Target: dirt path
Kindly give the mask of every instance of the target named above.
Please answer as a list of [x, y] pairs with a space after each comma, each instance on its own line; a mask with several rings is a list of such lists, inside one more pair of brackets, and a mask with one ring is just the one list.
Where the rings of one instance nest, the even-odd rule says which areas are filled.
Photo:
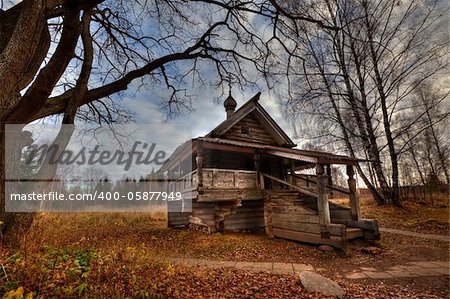
[[[392, 266], [388, 269], [380, 270], [373, 267], [360, 267], [359, 269], [350, 271], [343, 271], [343, 276], [349, 279], [382, 279], [405, 278], [421, 277], [444, 276], [450, 276], [450, 265], [448, 261], [424, 261], [420, 262], [412, 262], [405, 265]], [[202, 266], [212, 268], [219, 268], [223, 267], [248, 270], [258, 272], [264, 272], [274, 274], [286, 274], [293, 275], [298, 274], [303, 271], [312, 271], [321, 272], [326, 269], [316, 268], [309, 264], [290, 263], [268, 262], [247, 262], [225, 261], [221, 261], [202, 259], [180, 258], [178, 259], [170, 259], [169, 262], [191, 267], [196, 266]]]
[[449, 236], [442, 235], [426, 234], [409, 231], [396, 229], [386, 228], [379, 228], [380, 232], [386, 232], [390, 233], [403, 235], [407, 236], [423, 238], [428, 239], [437, 240], [446, 242], [450, 242], [450, 240]]

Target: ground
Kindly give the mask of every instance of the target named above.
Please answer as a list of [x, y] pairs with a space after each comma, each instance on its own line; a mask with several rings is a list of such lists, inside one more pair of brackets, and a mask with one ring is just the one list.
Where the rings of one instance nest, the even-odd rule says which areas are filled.
[[[312, 294], [305, 291], [296, 275], [260, 273], [244, 269], [187, 265], [174, 261], [196, 259], [212, 261], [267, 262], [308, 264], [325, 276], [335, 280], [346, 289], [348, 298], [449, 298], [449, 277], [444, 275], [388, 279], [347, 279], [348, 274], [363, 269], [375, 268], [381, 271], [397, 265], [405, 265], [412, 262], [437, 261], [449, 261], [449, 242], [385, 233], [375, 245], [381, 251], [375, 254], [366, 251], [368, 244], [357, 242], [353, 243], [347, 252], [322, 252], [315, 246], [271, 238], [260, 234], [230, 233], [209, 235], [199, 232], [181, 229], [177, 230], [166, 228], [164, 213], [105, 214], [97, 213], [45, 214], [38, 215], [29, 233], [23, 237], [22, 246], [19, 253], [3, 247], [0, 254], [0, 294], [10, 291], [47, 298], [56, 296], [128, 298], [301, 298], [305, 297], [324, 298], [322, 294]], [[367, 204], [362, 208], [364, 217], [377, 219], [381, 226], [399, 228], [428, 233], [449, 235], [448, 206], [422, 207], [407, 203], [404, 210]]]

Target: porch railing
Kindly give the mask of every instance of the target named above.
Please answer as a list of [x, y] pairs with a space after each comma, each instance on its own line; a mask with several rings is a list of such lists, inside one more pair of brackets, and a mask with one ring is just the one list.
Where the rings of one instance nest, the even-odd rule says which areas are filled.
[[[224, 169], [208, 168], [202, 168], [202, 176], [203, 188], [226, 189], [256, 189], [258, 185], [257, 171], [245, 170]], [[196, 169], [175, 181], [170, 183], [168, 188], [169, 192], [173, 192], [193, 190], [198, 187], [198, 173]]]

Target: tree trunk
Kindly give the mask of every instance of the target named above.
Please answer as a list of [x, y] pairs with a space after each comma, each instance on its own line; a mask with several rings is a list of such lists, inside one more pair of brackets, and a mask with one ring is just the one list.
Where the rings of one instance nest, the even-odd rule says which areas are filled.
[[376, 140], [370, 120], [364, 121], [359, 112], [360, 108], [357, 103], [353, 89], [351, 85], [350, 78], [347, 68], [343, 51], [340, 45], [340, 41], [337, 37], [337, 41], [335, 44], [341, 70], [344, 78], [344, 82], [348, 93], [348, 97], [355, 120], [360, 133], [361, 139], [369, 154], [373, 168], [377, 176], [378, 181], [385, 197], [389, 189], [383, 170], [381, 166], [381, 161], [378, 148], [376, 142]]
[[391, 175], [392, 182], [390, 199], [393, 204], [397, 206], [401, 206], [400, 202], [399, 181], [398, 156], [396, 151], [391, 129], [390, 124], [390, 119], [387, 106], [387, 97], [384, 91], [383, 79], [382, 78], [379, 69], [378, 60], [374, 46], [373, 34], [369, 18], [367, 5], [364, 1], [365, 17], [365, 22], [367, 31], [370, 56], [372, 60], [375, 77], [375, 84], [380, 98], [380, 102], [383, 118], [383, 123], [385, 135], [388, 147], [392, 170]]
[[[328, 95], [334, 111], [336, 115], [336, 118], [340, 127], [345, 144], [349, 153], [352, 158], [356, 157], [347, 129], [341, 115], [341, 113], [335, 99], [329, 83], [322, 66], [315, 52], [313, 52], [312, 55], [314, 58], [321, 74], [322, 79], [326, 87]], [[382, 196], [370, 181], [362, 170], [358, 164], [357, 169], [360, 176], [368, 188], [371, 192], [375, 200], [379, 204], [385, 204], [385, 200]]]

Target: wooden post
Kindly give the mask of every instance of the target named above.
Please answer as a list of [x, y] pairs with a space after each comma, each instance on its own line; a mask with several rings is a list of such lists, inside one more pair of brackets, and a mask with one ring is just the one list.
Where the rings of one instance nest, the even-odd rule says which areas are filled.
[[265, 195], [264, 202], [264, 220], [265, 230], [266, 234], [270, 236], [270, 237], [274, 237], [273, 233], [272, 220], [272, 216], [273, 214], [271, 197], [270, 193], [266, 193]]
[[265, 189], [264, 178], [264, 176], [261, 172], [259, 177], [260, 179], [260, 185], [261, 189]]
[[326, 165], [327, 180], [327, 184], [330, 186], [334, 185], [333, 184], [332, 179], [332, 174], [331, 165], [329, 164]]
[[352, 220], [359, 220], [361, 216], [360, 213], [360, 209], [359, 196], [357, 192], [356, 183], [356, 181], [354, 177], [354, 169], [352, 165], [347, 165], [348, 184], [349, 190], [349, 197], [351, 206], [351, 210]]
[[197, 163], [197, 175], [198, 187], [203, 187], [203, 149], [201, 146], [201, 144], [199, 144], [197, 150], [196, 165]]
[[[287, 181], [287, 171], [284, 161], [285, 163], [285, 159], [284, 158], [280, 158], [281, 166], [281, 178], [285, 181]], [[285, 188], [287, 186], [281, 185], [281, 188]], [[287, 189], [292, 189], [289, 187], [287, 187]], [[272, 172], [271, 174], [273, 174]]]
[[331, 223], [329, 206], [326, 186], [327, 182], [327, 177], [324, 172], [324, 164], [316, 164], [317, 184], [318, 211], [319, 217], [319, 222], [322, 227], [326, 227]]
[[296, 185], [295, 170], [295, 163], [292, 159], [290, 162], [290, 183], [294, 185]]
[[[328, 163], [326, 168], [327, 176], [327, 185], [330, 187], [332, 187], [333, 186], [332, 173], [331, 165], [329, 164]], [[333, 190], [331, 188], [328, 188], [328, 193], [329, 191], [330, 198], [333, 198]]]
[[258, 154], [254, 154], [254, 166], [256, 173], [256, 186], [257, 188], [261, 188], [260, 173], [260, 156]]

